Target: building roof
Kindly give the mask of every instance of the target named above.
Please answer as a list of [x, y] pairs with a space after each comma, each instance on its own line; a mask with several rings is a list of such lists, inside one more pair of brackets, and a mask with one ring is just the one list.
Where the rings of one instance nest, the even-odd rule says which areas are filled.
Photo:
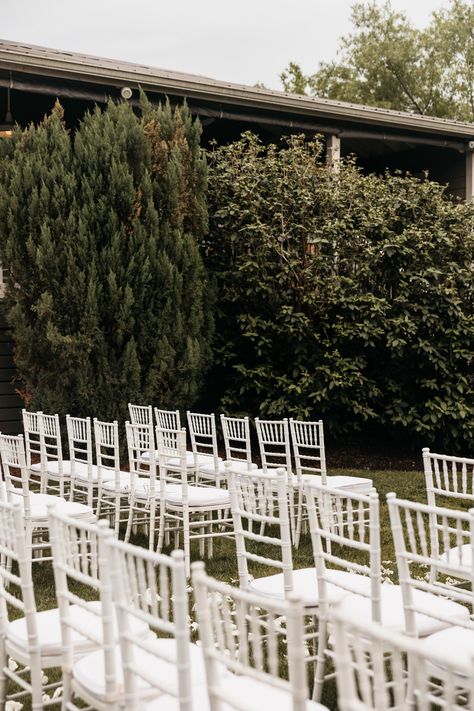
[[[317, 120], [330, 121], [334, 119], [352, 124], [362, 124], [382, 130], [409, 131], [427, 135], [434, 134], [447, 140], [468, 140], [474, 137], [474, 124], [432, 117], [277, 91], [220, 81], [197, 75], [167, 70], [144, 65], [78, 53], [46, 48], [24, 43], [0, 40], [0, 70], [11, 72], [11, 85], [15, 88], [15, 79], [19, 76], [29, 75], [119, 88], [126, 85], [136, 89], [140, 85], [144, 90], [202, 102], [207, 106], [237, 106], [241, 109], [289, 115], [295, 118], [295, 126], [299, 120]], [[1, 84], [6, 85], [5, 76]]]

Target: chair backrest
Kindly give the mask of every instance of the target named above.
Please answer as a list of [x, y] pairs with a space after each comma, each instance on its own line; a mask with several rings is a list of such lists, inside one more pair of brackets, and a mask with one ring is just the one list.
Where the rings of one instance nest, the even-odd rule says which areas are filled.
[[88, 479], [92, 482], [93, 470], [93, 455], [92, 434], [91, 421], [90, 417], [83, 418], [66, 415], [66, 422], [68, 439], [69, 455], [71, 466], [71, 476], [74, 478], [76, 471], [76, 466], [87, 467]]
[[275, 468], [282, 467], [286, 470], [288, 479], [291, 484], [292, 480], [292, 470], [291, 449], [289, 428], [287, 419], [277, 420], [262, 420], [255, 417], [255, 422], [260, 451], [262, 466], [264, 471]]
[[191, 440], [192, 450], [196, 460], [196, 469], [198, 463], [196, 458], [200, 455], [209, 456], [209, 462], [214, 464], [216, 472], [219, 470], [219, 462], [217, 436], [215, 418], [215, 414], [192, 413], [187, 410], [187, 420]]
[[120, 447], [118, 425], [118, 421], [109, 422], [101, 421], [94, 417], [94, 434], [98, 475], [104, 479], [104, 473], [111, 472], [115, 473], [116, 484], [119, 484], [120, 468]]
[[133, 491], [135, 482], [138, 477], [147, 477], [150, 481], [150, 494], [154, 494], [155, 490], [156, 476], [156, 458], [155, 441], [153, 426], [153, 422], [148, 424], [138, 423], [132, 423], [127, 421], [125, 424], [129, 463], [129, 468], [131, 479], [130, 486], [130, 490]]
[[[245, 709], [255, 707], [255, 699], [250, 699], [246, 702], [245, 691], [239, 693], [240, 686], [235, 685], [233, 694], [226, 686], [222, 666], [240, 678], [250, 678], [268, 686], [271, 699], [271, 688], [286, 692], [290, 703], [280, 706], [295, 711], [302, 711], [307, 708], [308, 692], [305, 663], [305, 651], [303, 621], [304, 610], [300, 601], [291, 594], [286, 600], [274, 599], [232, 587], [206, 575], [203, 562], [195, 562], [192, 567], [192, 577], [201, 642], [204, 655], [210, 706], [214, 711], [220, 711], [225, 708]], [[282, 665], [278, 653], [286, 644], [287, 664]], [[286, 625], [281, 625], [284, 617]]]
[[291, 417], [289, 422], [295, 460], [295, 469], [299, 482], [304, 474], [312, 474], [319, 475], [323, 484], [327, 484], [327, 477], [323, 422], [322, 420], [305, 422], [292, 419]]
[[[116, 693], [116, 681], [115, 648], [117, 636], [117, 627], [114, 613], [112, 589], [105, 541], [113, 534], [105, 520], [92, 524], [78, 520], [59, 513], [52, 504], [48, 509], [48, 522], [53, 559], [53, 566], [57, 600], [60, 616], [63, 650], [62, 667], [71, 670], [78, 653], [78, 645], [84, 646], [84, 639], [102, 649], [104, 657], [104, 670], [105, 692], [107, 696]], [[94, 595], [99, 597], [99, 602], [90, 604], [90, 590], [94, 591]]]
[[41, 435], [43, 440], [43, 449], [46, 461], [58, 462], [58, 475], [63, 476], [63, 456], [60, 425], [58, 414], [50, 415], [42, 413], [40, 420]]
[[[172, 429], [163, 429], [157, 426], [156, 429], [156, 436], [158, 463], [160, 479], [160, 497], [164, 498], [166, 483], [174, 483], [182, 486], [182, 500], [183, 506], [186, 506], [188, 501], [188, 476], [186, 450], [186, 430], [183, 428], [178, 430]], [[172, 470], [168, 469], [167, 465], [170, 459], [174, 460]]]
[[465, 505], [474, 506], [474, 459], [431, 453], [428, 447], [422, 450], [428, 505], [447, 504], [448, 499], [455, 500], [458, 507]]
[[156, 426], [162, 429], [167, 430], [180, 430], [181, 428], [180, 414], [179, 410], [172, 411], [159, 409], [155, 407], [154, 410], [155, 414]]
[[128, 407], [130, 416], [130, 421], [132, 424], [153, 425], [153, 417], [152, 406], [147, 406], [135, 405], [131, 403], [128, 403]]
[[[21, 505], [17, 503], [13, 505], [5, 501], [0, 501], [0, 554], [2, 563], [0, 567], [0, 628], [2, 635], [6, 634], [9, 617], [9, 609], [13, 608], [17, 612], [22, 613], [26, 619], [26, 627], [29, 650], [34, 651], [38, 644], [36, 618], [36, 607], [32, 577], [31, 560], [31, 552], [26, 544], [25, 531], [25, 523]], [[11, 564], [17, 562], [17, 569]]]
[[224, 440], [227, 461], [235, 461], [241, 464], [246, 462], [248, 471], [253, 468], [252, 462], [249, 418], [247, 416], [242, 418], [225, 416], [221, 413], [221, 423]]
[[[304, 491], [308, 510], [312, 545], [318, 581], [318, 588], [321, 614], [328, 614], [329, 601], [327, 587], [329, 583], [345, 591], [361, 594], [371, 601], [372, 620], [381, 621], [381, 565], [379, 499], [375, 490], [369, 494], [358, 494], [328, 487], [318, 482], [306, 481]], [[342, 571], [370, 577], [370, 586], [359, 585], [357, 580], [347, 576], [337, 576], [334, 569]]]
[[4, 481], [0, 491], [2, 499], [10, 503], [20, 502], [22, 497], [24, 512], [25, 521], [31, 521], [31, 511], [29, 481], [29, 475], [26, 463], [26, 458], [23, 437], [22, 435], [15, 436], [0, 434], [0, 454], [4, 477]]
[[[474, 661], [472, 657], [460, 655], [457, 649], [447, 649], [442, 652], [432, 650], [426, 642], [396, 632], [376, 623], [359, 622], [336, 608], [332, 613], [331, 626], [334, 649], [337, 687], [337, 703], [339, 711], [409, 711], [415, 707], [421, 711], [457, 711], [474, 709], [474, 684], [472, 670]], [[408, 692], [408, 665], [414, 698]], [[461, 677], [462, 679], [462, 702], [459, 695]], [[433, 673], [436, 668], [443, 671], [440, 675]], [[436, 685], [432, 682], [436, 676]]]
[[[417, 635], [417, 613], [431, 617], [435, 620], [449, 625], [453, 624], [452, 615], [446, 619], [437, 606], [434, 610], [428, 610], [418, 596], [417, 591], [427, 592], [452, 600], [470, 608], [471, 615], [474, 611], [474, 508], [466, 512], [441, 507], [437, 507], [397, 498], [394, 493], [388, 493], [387, 499], [400, 583], [403, 593], [406, 626], [408, 634]], [[468, 620], [458, 619], [455, 624], [474, 628], [473, 623]], [[432, 573], [428, 576], [419, 574], [420, 568], [424, 571], [428, 568]], [[470, 583], [466, 588], [466, 579]], [[461, 587], [457, 582], [465, 584]]]
[[[124, 708], [133, 711], [140, 711], [145, 706], [138, 690], [143, 689], [143, 681], [153, 689], [178, 699], [179, 711], [192, 711], [191, 675], [189, 641], [188, 600], [183, 552], [176, 550], [168, 557], [112, 538], [107, 544], [113, 584], [124, 672]], [[175, 652], [171, 653], [172, 647], [155, 643], [148, 637], [144, 638], [134, 634], [130, 624], [134, 620], [148, 624], [151, 632], [161, 637], [170, 637], [176, 640]], [[155, 656], [156, 664], [139, 664], [139, 654], [141, 650], [146, 651], [150, 662]]]
[[[293, 570], [288, 501], [288, 487], [285, 469], [272, 470], [272, 476], [234, 471], [229, 466], [229, 487], [236, 545], [240, 587], [246, 590], [251, 580], [249, 569], [249, 562], [270, 568], [269, 574], [283, 573], [285, 593], [293, 591]], [[271, 558], [266, 547], [265, 554], [258, 552], [263, 545], [273, 547], [276, 556]], [[278, 526], [278, 535], [272, 535], [267, 526]]]
[[32, 458], [38, 460], [42, 465], [44, 456], [43, 452], [41, 432], [40, 422], [42, 414], [42, 411], [34, 412], [29, 412], [22, 408], [22, 416], [24, 432], [27, 468], [30, 468], [32, 463]]

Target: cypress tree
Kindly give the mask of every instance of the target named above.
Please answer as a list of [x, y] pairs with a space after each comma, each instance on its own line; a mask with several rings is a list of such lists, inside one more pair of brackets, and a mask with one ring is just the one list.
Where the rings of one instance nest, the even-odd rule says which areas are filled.
[[136, 117], [128, 104], [109, 103], [105, 111], [97, 108], [85, 117], [73, 137], [66, 131], [59, 104], [41, 125], [16, 134], [1, 163], [0, 238], [3, 259], [11, 273], [8, 314], [16, 346], [15, 357], [25, 401], [35, 408], [110, 418], [125, 417], [128, 400], [174, 407], [190, 407], [198, 394], [202, 376], [209, 363], [212, 332], [212, 298], [199, 247], [207, 228], [206, 191], [206, 166], [200, 147], [200, 127], [185, 107], [173, 111], [168, 104], [155, 109], [142, 97], [142, 116]]

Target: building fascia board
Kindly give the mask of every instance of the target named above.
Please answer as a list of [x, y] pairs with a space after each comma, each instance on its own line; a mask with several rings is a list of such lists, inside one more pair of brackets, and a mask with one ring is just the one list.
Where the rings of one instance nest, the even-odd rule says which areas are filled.
[[0, 68], [13, 71], [101, 84], [107, 83], [115, 87], [128, 86], [134, 88], [141, 86], [145, 91], [156, 92], [190, 99], [268, 111], [289, 113], [303, 117], [343, 121], [394, 129], [415, 131], [419, 133], [443, 135], [468, 140], [474, 138], [474, 124], [453, 121], [432, 117], [280, 92], [219, 81], [196, 75], [169, 71], [132, 63], [123, 62], [70, 52], [65, 52], [29, 45], [0, 40]]

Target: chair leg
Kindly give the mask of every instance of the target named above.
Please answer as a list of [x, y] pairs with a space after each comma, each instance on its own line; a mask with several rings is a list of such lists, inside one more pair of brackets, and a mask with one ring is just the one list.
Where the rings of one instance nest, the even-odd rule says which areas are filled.
[[7, 678], [4, 670], [8, 663], [8, 660], [5, 648], [4, 638], [2, 638], [0, 644], [0, 709], [3, 711], [5, 707], [6, 702], [7, 690]]
[[156, 506], [153, 500], [150, 503], [150, 511], [149, 534], [149, 550], [154, 551], [155, 528], [156, 514]]
[[312, 697], [313, 701], [320, 702], [322, 694], [326, 665], [327, 632], [327, 620], [320, 618], [318, 626], [317, 653], [316, 658], [314, 684]]
[[300, 540], [302, 527], [302, 520], [303, 498], [303, 492], [300, 488], [298, 494], [298, 499], [296, 519], [296, 525], [294, 541], [295, 548], [299, 547]]
[[[129, 542], [131, 534], [134, 515], [134, 500], [133, 496], [130, 498], [129, 513], [124, 541], [127, 543]], [[119, 520], [119, 516], [116, 511], [117, 520]], [[117, 528], [117, 523], [116, 526]]]
[[189, 516], [189, 512], [185, 511], [183, 514], [183, 531], [185, 562], [186, 573], [187, 577], [190, 577], [190, 537]]
[[164, 538], [165, 520], [165, 515], [162, 507], [160, 507], [159, 524], [159, 529], [157, 545], [157, 552], [161, 552], [163, 545]]
[[101, 505], [102, 501], [101, 500], [102, 496], [102, 492], [100, 484], [98, 487], [97, 498], [97, 504], [96, 515], [98, 519], [100, 515]]
[[33, 711], [40, 711], [43, 707], [43, 696], [42, 673], [40, 662], [40, 657], [35, 655], [32, 659], [31, 657], [30, 676], [32, 692], [31, 707]]

